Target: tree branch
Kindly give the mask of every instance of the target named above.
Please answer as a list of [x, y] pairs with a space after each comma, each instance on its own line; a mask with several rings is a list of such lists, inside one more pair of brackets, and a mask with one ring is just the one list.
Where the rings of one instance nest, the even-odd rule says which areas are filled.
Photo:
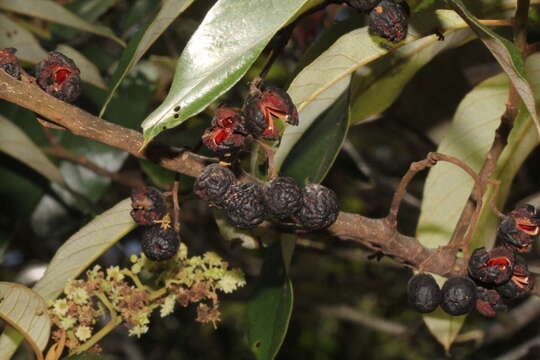
[[[206, 165], [215, 160], [197, 155], [186, 150], [152, 143], [147, 148], [144, 153], [138, 152], [144, 141], [141, 133], [100, 119], [74, 106], [61, 101], [47, 94], [34, 84], [14, 79], [3, 71], [0, 71], [0, 98], [18, 105], [34, 112], [73, 133], [126, 151], [137, 157], [150, 160], [165, 168], [196, 178]], [[400, 265], [411, 268], [417, 268], [425, 259], [430, 258], [429, 264], [423, 264], [423, 270], [445, 276], [463, 273], [466, 264], [448, 252], [425, 248], [416, 239], [401, 234], [384, 219], [374, 219], [355, 214], [341, 212], [337, 220], [327, 231], [338, 238], [365, 246], [394, 259]]]
[[204, 167], [213, 160], [192, 153], [184, 149], [152, 143], [142, 153], [138, 151], [143, 145], [143, 137], [141, 133], [100, 119], [77, 107], [52, 97], [32, 83], [17, 80], [0, 70], [0, 98], [35, 112], [76, 135], [82, 136], [126, 151], [138, 158], [150, 160], [165, 168], [191, 176], [197, 176]]

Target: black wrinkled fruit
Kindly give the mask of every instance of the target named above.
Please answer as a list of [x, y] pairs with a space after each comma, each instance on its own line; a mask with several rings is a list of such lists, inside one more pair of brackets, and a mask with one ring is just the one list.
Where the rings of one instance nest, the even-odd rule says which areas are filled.
[[161, 191], [153, 187], [147, 186], [133, 189], [131, 195], [132, 204], [132, 209], [130, 213], [135, 222], [141, 225], [151, 225], [155, 224], [155, 221], [162, 220], [164, 216], [168, 213], [168, 207]]
[[0, 50], [0, 68], [10, 75], [18, 80], [22, 79], [21, 78], [21, 67], [15, 54], [17, 50], [14, 48], [5, 48]]
[[232, 185], [224, 203], [225, 213], [230, 223], [234, 226], [241, 229], [250, 229], [255, 227], [264, 221], [267, 213], [263, 195], [263, 190], [262, 185], [256, 182], [249, 182], [245, 183], [239, 183]]
[[302, 206], [295, 216], [301, 226], [308, 230], [318, 230], [326, 228], [336, 221], [339, 211], [339, 206], [337, 196], [334, 191], [324, 186], [316, 184], [310, 184], [305, 187], [303, 191], [303, 197]]
[[295, 214], [302, 207], [302, 190], [291, 177], [278, 177], [268, 184], [264, 190], [264, 197], [270, 215], [276, 216], [278, 218], [283, 220]]
[[155, 225], [145, 228], [144, 227], [141, 243], [142, 250], [148, 259], [158, 262], [167, 260], [175, 256], [178, 250], [180, 242], [180, 235], [172, 228], [163, 229], [160, 225]]
[[348, 4], [347, 5], [360, 11], [368, 11], [374, 8], [381, 0], [346, 0], [344, 1]]
[[36, 79], [39, 86], [49, 94], [63, 101], [72, 102], [77, 99], [81, 92], [80, 81], [80, 71], [74, 61], [61, 53], [56, 51], [51, 51], [46, 59], [37, 64], [36, 69]]
[[440, 304], [442, 300], [442, 294], [438, 285], [432, 275], [422, 273], [414, 276], [409, 280], [407, 288], [408, 298], [408, 303], [421, 313], [429, 313], [434, 311]]
[[447, 313], [454, 316], [461, 315], [468, 313], [475, 307], [477, 297], [475, 284], [469, 277], [454, 277], [447, 280], [442, 289], [442, 298], [441, 308]]
[[236, 183], [236, 178], [232, 171], [228, 168], [217, 164], [212, 164], [205, 167], [194, 183], [194, 192], [203, 199], [217, 206], [221, 206], [225, 200], [227, 194], [233, 184]]
[[368, 28], [371, 33], [382, 37], [393, 42], [398, 42], [406, 38], [408, 27], [408, 15], [409, 11], [406, 3], [399, 3], [389, 0], [382, 0], [379, 4], [370, 11], [368, 21]]

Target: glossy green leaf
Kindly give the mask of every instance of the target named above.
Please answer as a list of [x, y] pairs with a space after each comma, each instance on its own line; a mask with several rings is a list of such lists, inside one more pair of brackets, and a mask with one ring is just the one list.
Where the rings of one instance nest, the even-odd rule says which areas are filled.
[[107, 86], [100, 73], [98, 68], [82, 54], [68, 45], [62, 44], [57, 46], [56, 50], [62, 53], [72, 59], [80, 70], [81, 81], [82, 80], [91, 84], [99, 88], [106, 90]]
[[[361, 96], [360, 84], [372, 74], [372, 63], [386, 55], [391, 55], [383, 70], [388, 74], [397, 61], [404, 61], [414, 55], [422, 49], [436, 44], [439, 52], [446, 47], [446, 42], [442, 45], [437, 44], [437, 38], [433, 33], [433, 29], [439, 28], [445, 35], [467, 25], [454, 11], [439, 10], [434, 13], [430, 12], [421, 13], [412, 17], [408, 35], [406, 39], [392, 48], [383, 47], [370, 36], [366, 27], [349, 32], [338, 39], [333, 45], [299, 73], [290, 85], [288, 91], [293, 101], [298, 107], [300, 119], [300, 123], [298, 127], [287, 126], [275, 158], [276, 166], [280, 167], [290, 151], [316, 119], [336, 101], [350, 84], [352, 75], [355, 74], [354, 95], [351, 99], [355, 99]], [[397, 95], [404, 84], [415, 73], [408, 69], [408, 77], [404, 76], [402, 81], [398, 82], [394, 91]], [[382, 111], [381, 102], [367, 104], [374, 109], [365, 112]], [[353, 108], [352, 121], [359, 121], [359, 117], [355, 116]], [[449, 43], [448, 46], [455, 45], [458, 41]], [[432, 51], [431, 58], [438, 52]], [[418, 64], [416, 70], [420, 68], [423, 64]], [[381, 70], [377, 76], [381, 76]]]
[[289, 176], [295, 179], [299, 184], [318, 183], [322, 181], [333, 164], [337, 156], [346, 137], [349, 128], [348, 105], [348, 94], [344, 93], [332, 107], [318, 118], [306, 132], [303, 137], [299, 140], [289, 154], [281, 168], [281, 174], [285, 176]]
[[64, 184], [64, 180], [59, 170], [35, 144], [31, 140], [24, 132], [7, 119], [0, 115], [0, 152], [3, 152], [16, 159], [22, 162], [50, 180], [59, 184]]
[[36, 63], [47, 56], [47, 52], [43, 49], [36, 38], [26, 29], [0, 12], [0, 48], [12, 47], [17, 49], [16, 56], [23, 61], [32, 63]]
[[84, 20], [71, 12], [56, 2], [49, 0], [0, 0], [0, 9], [9, 11], [36, 18], [41, 19], [75, 28], [79, 30], [92, 33], [109, 38], [125, 47], [125, 42], [116, 36], [111, 29], [101, 25], [95, 25]]
[[283, 256], [281, 242], [277, 241], [265, 250], [264, 264], [258, 284], [248, 303], [248, 341], [251, 349], [258, 360], [270, 360], [275, 358], [284, 340], [292, 312], [293, 300], [293, 291], [292, 284], [287, 274]]
[[33, 289], [35, 291], [48, 301], [53, 300], [62, 292], [68, 281], [73, 280], [102, 254], [126, 234], [135, 228], [136, 224], [131, 217], [131, 199], [125, 199], [94, 219], [72, 236], [60, 247], [51, 261], [42, 279], [37, 282]]
[[110, 101], [117, 89], [120, 83], [126, 75], [138, 62], [150, 47], [162, 34], [177, 17], [192, 4], [194, 0], [168, 0], [163, 2], [161, 9], [150, 23], [145, 26], [133, 37], [124, 51], [111, 81], [111, 89], [101, 110], [99, 116], [102, 117]]
[[[501, 116], [505, 110], [505, 104], [508, 92], [508, 78], [502, 74], [484, 81], [466, 96], [458, 107], [451, 126], [437, 151], [459, 158], [478, 172], [493, 141], [495, 130], [499, 124]], [[473, 186], [473, 180], [458, 167], [447, 163], [440, 163], [431, 169], [426, 180], [420, 218], [417, 230], [417, 237], [421, 243], [428, 247], [433, 248], [447, 244]], [[501, 190], [497, 197], [499, 208], [504, 204], [514, 177], [524, 160], [538, 144], [538, 137], [534, 129], [534, 123], [526, 111], [522, 111], [518, 117], [509, 138], [508, 143], [497, 164], [497, 168], [492, 178], [501, 181]], [[495, 241], [497, 219], [487, 204], [492, 192], [490, 190], [484, 200], [484, 205], [476, 232], [470, 245], [472, 249], [481, 246], [491, 247]], [[449, 349], [463, 322], [463, 318], [445, 318], [446, 327], [438, 314], [424, 316], [427, 325], [444, 347]], [[527, 59], [526, 68], [532, 87], [536, 94], [540, 94], [540, 54], [534, 54]]]
[[532, 118], [536, 126], [539, 136], [540, 134], [540, 126], [536, 111], [535, 100], [531, 87], [526, 77], [525, 67], [523, 57], [518, 48], [510, 41], [502, 37], [487, 27], [481, 24], [471, 12], [465, 6], [461, 0], [449, 0], [449, 2], [456, 12], [462, 17], [490, 51], [507, 75], [524, 103]]
[[215, 3], [189, 41], [178, 61], [172, 85], [168, 95], [162, 104], [142, 123], [146, 143], [166, 129], [177, 126], [192, 116], [200, 112], [209, 104], [239, 81], [253, 63], [276, 32], [290, 20], [309, 0], [272, 1], [264, 0], [222, 0]]
[[[39, 358], [43, 359], [42, 353], [49, 340], [50, 331], [52, 324], [47, 311], [48, 306], [45, 301], [39, 294], [24, 286], [16, 283], [4, 282], [0, 282], [0, 317], [19, 332], [30, 345]], [[0, 345], [0, 359], [9, 359], [10, 355], [4, 351], [8, 349], [4, 347]]]

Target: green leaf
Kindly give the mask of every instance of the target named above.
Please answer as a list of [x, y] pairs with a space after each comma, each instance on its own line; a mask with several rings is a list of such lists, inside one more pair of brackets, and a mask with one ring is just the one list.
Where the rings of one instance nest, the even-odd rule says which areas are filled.
[[322, 181], [333, 164], [346, 137], [349, 127], [348, 94], [344, 93], [332, 107], [317, 119], [298, 142], [288, 155], [281, 169], [281, 175], [293, 177], [298, 184], [319, 183]]
[[16, 56], [21, 60], [26, 62], [35, 63], [47, 57], [47, 53], [41, 46], [36, 38], [26, 29], [10, 19], [4, 14], [0, 13], [0, 48], [12, 47], [17, 49]]
[[277, 241], [265, 250], [264, 262], [261, 276], [253, 295], [248, 304], [248, 341], [251, 349], [258, 360], [270, 360], [275, 358], [284, 340], [292, 312], [293, 300], [293, 291], [292, 284], [287, 274], [281, 242]]
[[534, 95], [528, 81], [527, 80], [523, 57], [518, 48], [510, 41], [500, 36], [486, 26], [482, 25], [470, 11], [465, 6], [461, 0], [449, 0], [450, 4], [455, 10], [467, 23], [491, 52], [509, 78], [524, 103], [534, 122], [539, 135], [540, 135], [540, 124], [537, 116]]
[[218, 227], [219, 232], [223, 238], [229, 241], [240, 241], [242, 247], [250, 249], [256, 249], [260, 247], [260, 242], [255, 234], [256, 231], [261, 231], [257, 228], [250, 231], [246, 230], [239, 229], [230, 224], [227, 220], [222, 210], [217, 210], [217, 209], [213, 211], [214, 218]]
[[74, 14], [59, 4], [49, 0], [0, 0], [0, 8], [9, 11], [36, 18], [41, 19], [75, 28], [84, 31], [109, 38], [121, 45], [125, 46], [124, 41], [116, 36], [113, 31], [105, 26], [92, 24]]
[[73, 280], [102, 254], [136, 226], [130, 214], [131, 208], [131, 199], [125, 199], [94, 219], [72, 236], [60, 247], [51, 261], [42, 279], [36, 283], [32, 289], [48, 301], [53, 300], [62, 292], [68, 281]]
[[94, 64], [78, 51], [69, 46], [64, 44], [61, 44], [57, 46], [56, 50], [62, 53], [72, 59], [80, 70], [80, 75], [82, 80], [91, 84], [99, 88], [106, 90], [107, 86], [100, 73], [98, 68]]
[[7, 119], [0, 115], [0, 152], [4, 152], [22, 162], [50, 180], [59, 184], [64, 184], [64, 180], [59, 170], [43, 153], [31, 140], [24, 132]]
[[[324, 52], [314, 61], [303, 69], [292, 82], [288, 90], [293, 101], [298, 107], [300, 119], [300, 124], [296, 127], [288, 126], [285, 131], [282, 140], [275, 157], [276, 165], [279, 169], [293, 147], [317, 118], [333, 104], [343, 93], [351, 83], [352, 74], [356, 77], [353, 89], [354, 94], [351, 98], [352, 102], [362, 95], [361, 83], [367, 90], [369, 84], [375, 82], [377, 78], [371, 78], [371, 82], [363, 82], [372, 75], [372, 63], [386, 55], [391, 56], [379, 70], [376, 76], [380, 77], [385, 74], [390, 77], [394, 74], [392, 70], [397, 61], [405, 61], [424, 48], [435, 45], [436, 51], [432, 54], [426, 50], [430, 56], [425, 55], [428, 62], [438, 51], [442, 51], [447, 45], [446, 41], [438, 43], [438, 38], [433, 33], [435, 29], [440, 29], [445, 35], [467, 26], [464, 21], [453, 11], [442, 10], [434, 12], [426, 12], [414, 15], [411, 19], [411, 24], [407, 38], [393, 48], [382, 47], [369, 35], [367, 27], [362, 28], [349, 32], [338, 39], [329, 49]], [[386, 103], [381, 105], [381, 101], [367, 104], [367, 109], [363, 109], [365, 113], [379, 112], [391, 103], [392, 99]], [[393, 90], [396, 95], [415, 72], [408, 69], [407, 76], [403, 76]], [[351, 121], [355, 122], [365, 119], [354, 115], [357, 110], [354, 106]], [[449, 47], [454, 46], [460, 42], [448, 42]], [[417, 64], [416, 71], [424, 64]]]
[[117, 89], [119, 85], [129, 71], [130, 72], [150, 47], [162, 34], [177, 17], [192, 4], [194, 0], [166, 0], [163, 4], [159, 12], [151, 22], [139, 30], [139, 31], [132, 39], [124, 51], [113, 76], [111, 89], [104, 104], [98, 117], [102, 117], [110, 101]]
[[[472, 90], [459, 105], [451, 126], [437, 151], [461, 159], [476, 171], [479, 170], [494, 139], [495, 129], [499, 126], [501, 116], [505, 110], [505, 103], [508, 92], [508, 78], [502, 74], [485, 81]], [[423, 245], [433, 248], [447, 244], [473, 186], [473, 180], [457, 166], [446, 163], [440, 163], [431, 169], [426, 180], [420, 217], [416, 236]], [[497, 197], [497, 202], [500, 208], [505, 202], [513, 179], [525, 159], [538, 144], [538, 136], [533, 130], [534, 124], [527, 111], [521, 111], [510, 135], [508, 143], [497, 164], [497, 168], [492, 178], [501, 181], [501, 190]], [[482, 246], [491, 247], [494, 243], [498, 221], [488, 205], [492, 189], [486, 195], [477, 230], [471, 242], [471, 249]], [[424, 315], [427, 326], [446, 349], [450, 347], [463, 322], [462, 318], [446, 318], [446, 328], [439, 315]], [[531, 80], [532, 87], [536, 94], [540, 94], [540, 54], [534, 54], [527, 59], [526, 68]]]
[[[41, 355], [49, 340], [50, 330], [52, 324], [47, 311], [48, 306], [45, 301], [40, 295], [28, 288], [20, 284], [5, 282], [0, 282], [0, 318], [18, 331], [30, 345], [36, 354], [40, 354], [38, 358], [43, 358]], [[8, 359], [11, 355], [5, 352], [9, 348], [3, 346], [0, 341], [0, 359]]]
[[[351, 109], [351, 123], [356, 124], [384, 111], [397, 99], [405, 86], [421, 68], [431, 61], [434, 57], [446, 50], [458, 47], [474, 39], [471, 29], [460, 27], [466, 25], [452, 12], [448, 12], [455, 21], [453, 28], [451, 23], [447, 23], [448, 27], [444, 34], [444, 41], [439, 41], [436, 36], [427, 36], [400, 48], [388, 55], [369, 64], [369, 70], [364, 67], [356, 72], [351, 84], [353, 94], [350, 98], [354, 99]], [[445, 17], [448, 21], [451, 17]], [[437, 13], [442, 14], [442, 10]]]
[[86, 20], [90, 22], [96, 21], [99, 17], [105, 13], [116, 4], [118, 0], [79, 0], [74, 2], [66, 4], [66, 7]]
[[178, 61], [172, 85], [168, 95], [164, 101], [142, 124], [146, 144], [165, 129], [177, 126], [203, 109], [239, 81], [253, 63], [276, 32], [288, 22], [309, 0], [270, 1], [266, 0], [222, 0], [215, 3], [189, 41]]

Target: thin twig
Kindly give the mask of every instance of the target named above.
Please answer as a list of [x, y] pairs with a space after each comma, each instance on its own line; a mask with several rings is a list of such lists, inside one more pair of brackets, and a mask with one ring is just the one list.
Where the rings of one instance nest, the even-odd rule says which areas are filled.
[[408, 326], [382, 318], [380, 318], [366, 312], [362, 312], [349, 306], [342, 305], [340, 306], [321, 306], [318, 310], [322, 315], [348, 321], [357, 324], [385, 333], [395, 336], [405, 336], [410, 335], [411, 330]]
[[[487, 154], [483, 165], [479, 173], [481, 179], [481, 183], [476, 183], [457, 223], [449, 243], [451, 245], [461, 242], [467, 232], [474, 233], [475, 229], [471, 226], [477, 203], [473, 194], [481, 193], [481, 198], [485, 194], [487, 182], [496, 169], [497, 162], [508, 141], [508, 137], [513, 127], [514, 121], [518, 113], [518, 107], [520, 100], [519, 95], [514, 87], [510, 86], [505, 112], [501, 117], [501, 122], [495, 133], [493, 142]], [[517, 7], [513, 23], [514, 25], [514, 41], [523, 54], [526, 54], [528, 47], [526, 39], [526, 27], [528, 16], [529, 4], [529, 0], [518, 0]]]
[[[466, 164], [460, 160], [451, 156], [434, 152], [429, 152], [425, 159], [411, 164], [407, 173], [403, 176], [393, 197], [388, 215], [386, 219], [391, 225], [395, 227], [397, 223], [397, 218], [401, 202], [406, 191], [407, 186], [416, 174], [418, 172], [435, 165], [439, 161], [449, 162], [461, 168], [471, 176], [476, 183], [480, 182], [479, 175]], [[477, 197], [480, 194], [476, 193]]]
[[85, 156], [77, 155], [62, 147], [52, 147], [48, 148], [41, 148], [47, 154], [82, 166], [92, 171], [98, 175], [110, 178], [113, 181], [119, 184], [129, 187], [138, 187], [144, 185], [142, 181], [134, 177], [124, 176], [120, 174], [111, 172], [103, 168], [92, 162], [87, 158]]
[[274, 165], [274, 157], [276, 150], [271, 146], [267, 144], [263, 141], [259, 139], [256, 139], [257, 144], [265, 151], [267, 157], [268, 167], [268, 174], [267, 174], [270, 179], [273, 179], [277, 177], [277, 169]]

